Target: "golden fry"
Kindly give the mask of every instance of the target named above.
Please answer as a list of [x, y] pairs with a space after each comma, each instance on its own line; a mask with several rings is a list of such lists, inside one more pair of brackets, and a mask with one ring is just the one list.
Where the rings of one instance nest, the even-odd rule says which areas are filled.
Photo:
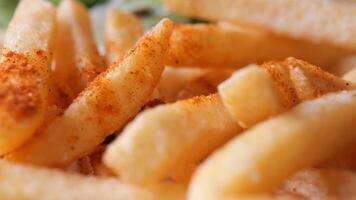
[[0, 60], [0, 155], [9, 152], [22, 144], [32, 136], [43, 121], [47, 105], [49, 92], [49, 83], [51, 55], [51, 39], [54, 26], [55, 9], [49, 2], [42, 0], [24, 0], [21, 1], [7, 30], [3, 45], [2, 56]]
[[356, 90], [325, 95], [320, 98], [302, 103], [297, 106], [286, 113], [261, 123], [232, 140], [226, 145], [215, 153], [198, 169], [193, 178], [188, 196], [190, 200], [199, 199], [212, 199], [217, 196], [238, 197], [254, 194], [258, 194], [270, 192], [278, 186], [286, 178], [301, 169], [315, 165], [331, 157], [332, 153], [343, 147], [350, 145], [356, 138], [355, 130], [356, 126]]
[[76, 0], [62, 0], [59, 6], [57, 16], [57, 33], [55, 39], [54, 58], [55, 62], [54, 75], [55, 82], [66, 96], [72, 101], [100, 72], [104, 70], [104, 65], [103, 60], [100, 56], [97, 49], [91, 27], [89, 14], [85, 7], [81, 3]]
[[171, 9], [191, 16], [218, 21], [225, 21], [238, 24], [243, 23], [251, 24], [257, 26], [262, 27], [271, 31], [293, 37], [312, 41], [332, 44], [356, 50], [356, 6], [339, 1], [317, 0], [277, 0], [226, 0], [222, 1], [210, 0], [164, 0], [165, 4]]
[[53, 166], [62, 166], [70, 163], [94, 150], [108, 135], [121, 128], [130, 119], [137, 114], [150, 96], [158, 82], [164, 67], [164, 60], [168, 50], [169, 40], [173, 27], [171, 20], [163, 19], [151, 32], [147, 34], [127, 56], [122, 62], [112, 66], [105, 72], [96, 78], [66, 110], [63, 115], [58, 117], [41, 132], [20, 148], [8, 155], [8, 159], [40, 165]]
[[326, 67], [335, 65], [342, 57], [352, 52], [346, 50], [321, 44], [313, 44], [305, 41], [297, 40], [275, 35], [263, 30], [240, 25], [237, 25], [233, 28], [228, 28], [225, 26], [198, 24], [196, 25], [177, 25], [174, 30], [171, 39], [168, 63], [173, 66], [193, 66], [197, 67], [236, 68], [240, 68], [252, 63], [260, 63], [276, 59], [284, 59], [291, 56], [299, 58], [320, 66]]
[[120, 136], [109, 146], [104, 156], [104, 163], [124, 180], [137, 183], [153, 183], [168, 178], [180, 181], [189, 180], [192, 170], [197, 165], [216, 148], [222, 145], [241, 130], [233, 120], [223, 106], [219, 96], [216, 94], [209, 96], [202, 96], [191, 99], [157, 107], [139, 114], [134, 121], [130, 123]]
[[106, 53], [105, 57], [108, 64], [112, 64], [115, 62], [119, 62], [124, 56], [134, 45], [143, 34], [143, 27], [140, 19], [133, 15], [122, 11], [114, 10], [109, 10], [106, 17], [105, 32], [105, 49]]
[[313, 99], [330, 92], [356, 89], [356, 85], [324, 71], [319, 68], [308, 63], [294, 58], [289, 58], [281, 62], [270, 62], [263, 64], [261, 68], [254, 66], [247, 67], [238, 71], [229, 79], [219, 85], [219, 93], [221, 96], [224, 104], [237, 122], [243, 127], [251, 127], [257, 123], [282, 112], [292, 107], [301, 102]]

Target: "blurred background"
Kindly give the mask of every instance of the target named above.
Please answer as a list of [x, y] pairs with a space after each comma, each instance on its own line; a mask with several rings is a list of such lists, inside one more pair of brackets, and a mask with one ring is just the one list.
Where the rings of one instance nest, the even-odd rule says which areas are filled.
[[[142, 19], [144, 26], [146, 30], [151, 27], [164, 17], [168, 17], [176, 22], [194, 23], [199, 22], [199, 20], [180, 15], [176, 13], [169, 12], [162, 4], [160, 0], [79, 0], [90, 9], [91, 17], [92, 15], [93, 28], [98, 42], [102, 43], [103, 39], [103, 35], [102, 30], [104, 30], [105, 13], [108, 8], [114, 8], [122, 10], [133, 13]], [[17, 5], [20, 0], [0, 0], [0, 29], [5, 29], [7, 26], [14, 12]], [[61, 0], [48, 0], [57, 5]]]

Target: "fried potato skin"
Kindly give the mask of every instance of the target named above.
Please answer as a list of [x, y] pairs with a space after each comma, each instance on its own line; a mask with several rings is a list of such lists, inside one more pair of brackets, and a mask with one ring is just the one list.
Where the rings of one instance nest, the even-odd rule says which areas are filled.
[[46, 1], [25, 0], [20, 3], [16, 12], [7, 30], [1, 55], [0, 64], [0, 156], [18, 147], [31, 137], [43, 121], [48, 101], [49, 92], [49, 88], [51, 52], [51, 44], [52, 32], [54, 28], [54, 23], [55, 9]]
[[178, 181], [184, 181], [189, 180], [192, 170], [207, 156], [215, 149], [223, 144], [235, 135], [239, 133], [241, 129], [233, 120], [229, 114], [225, 109], [217, 93], [209, 96], [202, 96], [157, 107], [142, 113], [132, 122], [127, 127], [123, 132], [113, 143], [109, 145], [108, 149], [104, 155], [104, 160], [105, 164], [118, 174], [124, 180], [136, 183], [146, 184], [153, 183], [168, 178]]
[[[202, 164], [194, 175], [189, 191], [189, 199], [211, 199], [217, 196], [238, 197], [242, 197], [251, 194], [263, 193], [270, 192], [280, 184], [284, 179], [303, 168], [312, 166], [322, 162], [328, 158], [338, 149], [346, 145], [350, 145], [355, 138], [354, 130], [356, 122], [356, 118], [354, 114], [356, 111], [356, 90], [325, 95], [315, 100], [305, 102], [298, 105], [286, 113], [261, 123], [246, 132], [239, 137], [236, 137], [226, 145], [215, 153]], [[278, 162], [269, 162], [274, 159]]]
[[284, 59], [291, 56], [302, 59], [319, 66], [326, 67], [333, 66], [340, 61], [343, 57], [352, 53], [352, 51], [346, 50], [328, 45], [322, 44], [318, 44], [290, 38], [274, 34], [264, 30], [242, 25], [226, 25], [222, 23], [217, 25], [211, 24], [176, 25], [171, 38], [169, 55], [167, 63], [173, 66], [191, 66], [205, 68], [240, 68], [252, 63], [256, 63], [260, 64], [267, 61], [274, 60]]
[[20, 148], [8, 155], [7, 159], [40, 165], [51, 166], [63, 166], [93, 151], [107, 136], [123, 126], [132, 117], [136, 115], [149, 98], [158, 82], [164, 67], [164, 59], [167, 52], [169, 40], [173, 26], [170, 20], [165, 19], [160, 23], [136, 45], [122, 62], [111, 66], [108, 70], [97, 77], [65, 111], [63, 115], [56, 118], [42, 131]]

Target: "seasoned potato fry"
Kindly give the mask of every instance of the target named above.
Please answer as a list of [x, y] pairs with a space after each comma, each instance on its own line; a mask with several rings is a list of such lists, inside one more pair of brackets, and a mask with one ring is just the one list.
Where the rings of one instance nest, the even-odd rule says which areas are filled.
[[123, 183], [113, 178], [103, 178], [89, 177], [73, 174], [68, 174], [64, 172], [53, 170], [28, 166], [24, 166], [4, 161], [0, 161], [0, 195], [3, 200], [17, 200], [21, 199], [32, 200], [62, 200], [66, 199], [77, 200], [100, 200], [98, 199], [112, 200], [185, 200], [185, 187], [174, 183], [166, 183], [157, 185], [147, 188], [139, 187]]
[[123, 132], [113, 143], [109, 145], [104, 157], [104, 162], [109, 167], [124, 180], [137, 183], [150, 183], [157, 182], [166, 178], [182, 181], [189, 179], [193, 168], [215, 149], [223, 144], [241, 130], [233, 120], [223, 106], [219, 96], [216, 94], [209, 96], [202, 96], [191, 99], [157, 107], [142, 113], [132, 122], [127, 127]]
[[55, 61], [54, 74], [55, 83], [58, 85], [62, 92], [66, 94], [71, 102], [100, 72], [104, 70], [104, 65], [103, 60], [99, 55], [91, 28], [90, 17], [87, 10], [81, 3], [76, 0], [62, 0], [59, 6], [57, 16], [57, 33], [55, 39], [54, 57]]
[[327, 67], [335, 64], [344, 56], [350, 54], [350, 51], [344, 50], [326, 45], [309, 43], [304, 41], [292, 39], [272, 34], [263, 30], [240, 25], [233, 28], [226, 28], [226, 26], [220, 26], [205, 24], [198, 24], [196, 25], [177, 25], [174, 30], [171, 39], [168, 63], [173, 66], [190, 66], [203, 67], [236, 68], [243, 67], [252, 63], [260, 63], [275, 59], [283, 59], [292, 56], [305, 60], [317, 65]]
[[173, 27], [172, 21], [164, 18], [156, 27], [137, 43], [136, 47], [124, 58], [122, 62], [111, 66], [108, 70], [96, 78], [66, 110], [63, 115], [58, 117], [41, 132], [21, 147], [7, 156], [8, 159], [40, 165], [53, 166], [62, 166], [68, 164], [94, 150], [108, 135], [121, 128], [130, 119], [136, 115], [149, 98], [158, 82], [164, 67], [164, 59], [167, 53], [169, 44], [169, 40]]
[[340, 1], [318, 0], [263, 0], [226, 0], [222, 1], [208, 0], [163, 0], [170, 9], [189, 15], [217, 21], [225, 21], [238, 24], [243, 23], [247, 23], [262, 27], [277, 33], [284, 34], [295, 38], [299, 38], [317, 42], [324, 42], [356, 50], [356, 6], [347, 4]]
[[116, 10], [113, 9], [108, 11], [106, 18], [105, 31], [105, 41], [106, 61], [108, 64], [112, 64], [115, 62], [119, 62], [124, 56], [132, 47], [143, 34], [143, 27], [141, 21], [135, 16], [131, 14]]
[[300, 102], [316, 98], [324, 94], [335, 91], [356, 89], [356, 85], [324, 71], [319, 68], [308, 63], [294, 58], [289, 58], [282, 62], [269, 62], [262, 65], [262, 69], [254, 65], [237, 71], [231, 78], [219, 85], [219, 93], [221, 96], [224, 104], [227, 109], [242, 127], [251, 127], [257, 123], [282, 112]]
[[264, 122], [247, 131], [239, 137], [236, 137], [226, 145], [215, 153], [202, 164], [195, 174], [190, 186], [189, 197], [190, 200], [199, 199], [212, 199], [217, 196], [238, 197], [254, 194], [258, 194], [270, 192], [278, 186], [286, 178], [301, 169], [315, 165], [330, 157], [332, 153], [339, 149], [352, 143], [356, 138], [355, 130], [356, 122], [356, 90], [352, 91], [329, 94], [315, 100], [305, 102], [300, 104], [288, 112], [270, 120]]
[[48, 100], [50, 62], [51, 48], [50, 50], [52, 33], [54, 26], [55, 9], [47, 2], [43, 0], [24, 0], [21, 1], [7, 30], [3, 46], [2, 55], [0, 62], [0, 155], [8, 152], [19, 146], [32, 136], [43, 121]]
[[280, 193], [291, 194], [301, 196], [308, 199], [353, 199], [356, 195], [355, 186], [356, 188], [356, 175], [354, 172], [347, 170], [323, 169], [308, 169], [297, 173], [287, 180], [283, 185]]

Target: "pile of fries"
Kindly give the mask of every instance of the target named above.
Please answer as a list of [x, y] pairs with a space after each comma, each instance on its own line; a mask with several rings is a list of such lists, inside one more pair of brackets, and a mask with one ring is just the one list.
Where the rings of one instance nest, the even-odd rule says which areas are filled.
[[76, 0], [63, 0], [57, 8], [45, 0], [21, 0], [4, 37], [0, 36], [1, 55], [0, 64], [0, 200], [186, 200], [283, 199], [356, 199], [356, 1], [315, 0], [163, 0], [170, 10], [213, 22], [197, 24], [175, 24], [168, 19], [163, 19], [151, 30], [144, 34], [141, 22], [136, 16], [117, 10], [109, 10], [105, 24], [105, 54], [100, 54], [95, 43], [88, 10]]

